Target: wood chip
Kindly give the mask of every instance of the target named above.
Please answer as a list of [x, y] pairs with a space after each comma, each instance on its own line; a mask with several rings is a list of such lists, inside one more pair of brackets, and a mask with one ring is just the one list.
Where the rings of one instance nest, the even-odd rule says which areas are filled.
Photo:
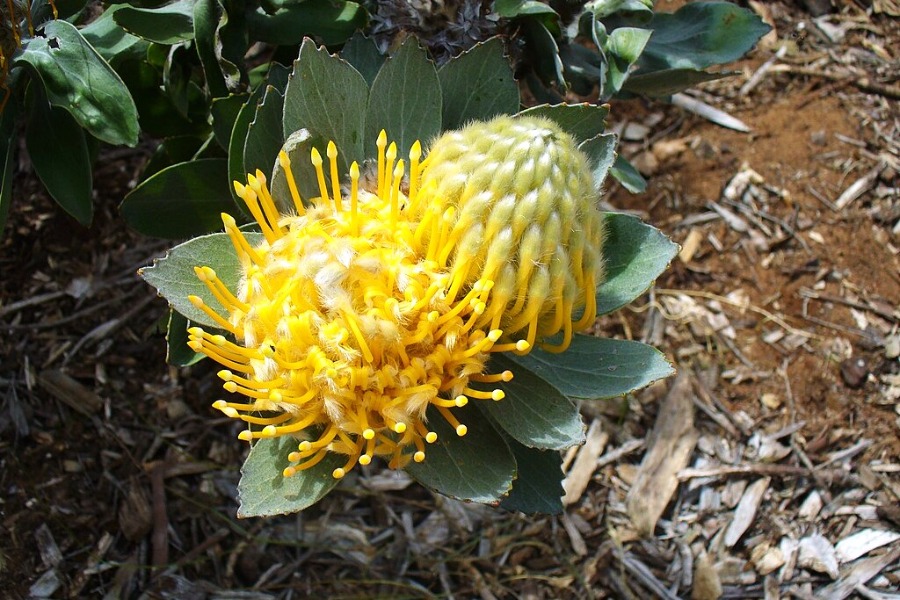
[[608, 434], [602, 431], [602, 422], [598, 419], [591, 424], [588, 430], [585, 443], [578, 452], [572, 466], [563, 482], [565, 493], [563, 500], [564, 505], [572, 504], [581, 498], [597, 467], [599, 457], [602, 453], [608, 441]]
[[45, 370], [38, 377], [38, 383], [54, 397], [84, 415], [90, 416], [103, 408], [104, 403], [101, 397], [62, 371], [56, 370]]
[[694, 427], [693, 404], [694, 400], [689, 376], [682, 372], [661, 404], [654, 427], [648, 438], [650, 445], [641, 464], [635, 484], [631, 488], [626, 499], [627, 512], [638, 532], [645, 536], [652, 535], [658, 520], [678, 486], [678, 472], [687, 465], [699, 436]]
[[872, 169], [849, 186], [838, 198], [834, 203], [835, 207], [840, 210], [845, 208], [873, 186], [879, 175], [886, 165], [883, 163]]
[[822, 573], [829, 575], [832, 579], [836, 579], [839, 574], [838, 563], [834, 547], [828, 539], [818, 533], [813, 534], [802, 538], [799, 543], [799, 548], [798, 565], [803, 568], [807, 568]]
[[892, 531], [868, 528], [859, 531], [839, 541], [835, 547], [835, 549], [838, 561], [842, 563], [853, 561], [862, 556], [875, 549], [900, 540], [900, 533]]
[[721, 581], [706, 552], [702, 551], [695, 561], [694, 582], [694, 586], [691, 592], [691, 600], [717, 600], [722, 597], [723, 591]]
[[856, 587], [866, 583], [900, 558], [900, 546], [896, 546], [888, 552], [882, 555], [860, 561], [854, 566], [852, 570], [838, 581], [818, 591], [817, 597], [823, 600], [843, 600], [853, 593]]
[[732, 547], [737, 543], [749, 527], [753, 521], [757, 510], [770, 483], [770, 478], [765, 477], [755, 481], [747, 487], [734, 512], [734, 516], [725, 533], [724, 542], [727, 547]]

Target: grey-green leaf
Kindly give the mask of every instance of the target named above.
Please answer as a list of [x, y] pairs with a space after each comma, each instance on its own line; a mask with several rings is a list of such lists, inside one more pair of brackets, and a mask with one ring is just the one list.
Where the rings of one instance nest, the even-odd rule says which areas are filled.
[[144, 181], [126, 196], [120, 207], [123, 216], [128, 224], [140, 232], [148, 235], [172, 239], [180, 239], [211, 232], [221, 228], [221, 212], [235, 212], [235, 205], [228, 190], [227, 163], [225, 159], [212, 158], [196, 160], [175, 164], [160, 171]]
[[385, 62], [374, 81], [369, 95], [366, 122], [365, 153], [374, 155], [376, 140], [381, 130], [386, 130], [389, 139], [397, 143], [398, 157], [405, 160], [413, 143], [418, 139], [424, 145], [439, 134], [441, 127], [442, 100], [440, 83], [434, 63], [429, 60], [425, 51], [414, 37], [409, 37], [398, 51]]
[[281, 121], [284, 107], [284, 98], [274, 86], [267, 86], [263, 99], [257, 106], [255, 117], [248, 128], [243, 155], [243, 161], [244, 173], [255, 173], [258, 168], [264, 173], [270, 173], [283, 142]]
[[376, 44], [372, 38], [367, 37], [358, 31], [346, 43], [340, 53], [341, 57], [356, 69], [365, 79], [370, 87], [387, 57], [380, 53]]
[[167, 353], [166, 360], [168, 364], [181, 367], [186, 367], [194, 364], [205, 358], [205, 355], [193, 351], [188, 345], [188, 330], [193, 324], [180, 313], [174, 310], [170, 310], [166, 331]]
[[615, 160], [613, 165], [610, 169], [610, 174], [626, 188], [630, 192], [636, 194], [646, 192], [647, 182], [637, 169], [626, 159], [622, 156], [618, 155]]
[[[194, 267], [210, 266], [227, 288], [235, 292], [241, 276], [240, 262], [228, 235], [224, 233], [216, 233], [195, 238], [172, 248], [165, 257], [154, 261], [154, 265], [140, 269], [139, 274], [163, 296], [175, 310], [194, 323], [205, 327], [218, 328], [217, 324], [188, 300], [188, 295], [196, 295], [202, 298], [207, 305], [222, 314], [227, 312], [204, 284], [195, 276]], [[257, 245], [262, 239], [262, 233], [243, 232], [251, 246]]]
[[526, 447], [512, 439], [506, 438], [517, 464], [517, 475], [509, 495], [501, 500], [500, 506], [505, 509], [518, 511], [528, 514], [560, 514], [563, 510], [562, 498], [564, 491], [562, 484], [562, 459], [560, 453], [554, 450], [543, 450]]
[[[286, 90], [283, 124], [283, 134], [285, 140], [291, 133], [306, 128], [317, 138], [334, 141], [339, 151], [339, 173], [345, 173], [354, 160], [362, 164], [364, 155], [363, 144], [368, 87], [363, 76], [345, 61], [329, 54], [325, 48], [317, 49], [313, 40], [306, 39], [303, 43]], [[325, 157], [325, 147], [318, 149]]]
[[735, 74], [735, 72], [708, 72], [700, 70], [684, 68], [680, 69], [665, 69], [643, 73], [639, 71], [631, 75], [625, 83], [622, 89], [628, 92], [655, 97], [666, 97], [703, 82], [721, 79]]
[[44, 24], [44, 36], [31, 38], [22, 46], [22, 52], [15, 55], [13, 65], [28, 65], [38, 77], [51, 104], [68, 110], [79, 124], [95, 137], [111, 144], [122, 144], [133, 146], [137, 143], [139, 127], [137, 110], [128, 89], [116, 73], [70, 23], [59, 19]]
[[605, 219], [606, 232], [603, 248], [603, 255], [606, 266], [606, 279], [597, 291], [597, 312], [601, 315], [610, 313], [633, 301], [646, 291], [665, 269], [676, 255], [679, 247], [657, 229], [642, 222], [638, 218], [628, 215], [606, 212]]
[[93, 214], [92, 189], [92, 165], [84, 132], [69, 113], [63, 109], [50, 105], [42, 93], [29, 93], [30, 111], [26, 136], [26, 144], [35, 171], [50, 194], [63, 209], [85, 226], [90, 226]]
[[510, 490], [516, 470], [515, 460], [503, 438], [472, 405], [450, 410], [468, 428], [468, 434], [459, 438], [454, 430], [433, 407], [428, 410], [428, 428], [438, 433], [438, 441], [425, 447], [425, 460], [421, 463], [412, 462], [405, 468], [417, 481], [439, 493], [462, 500], [495, 504]]
[[703, 69], [714, 65], [727, 63], [738, 59], [748, 52], [761, 37], [770, 31], [770, 27], [752, 12], [729, 2], [700, 2], [685, 5], [674, 13], [656, 13], [648, 26], [654, 32], [639, 62], [649, 70], [664, 68], [680, 68]]
[[591, 166], [593, 180], [595, 187], [598, 191], [601, 189], [606, 177], [615, 161], [616, 157], [617, 135], [610, 133], [598, 135], [580, 144], [578, 148], [587, 155]]
[[134, 35], [152, 42], [165, 45], [171, 45], [194, 39], [193, 18], [194, 0], [177, 0], [157, 8], [141, 8], [130, 6], [124, 6], [117, 11], [114, 16], [114, 21], [125, 30]]
[[438, 71], [442, 94], [442, 129], [456, 129], [473, 120], [487, 120], [498, 115], [515, 113], [519, 107], [519, 92], [509, 63], [504, 54], [504, 48], [500, 39], [495, 37], [476, 45], [471, 49], [452, 59]]
[[502, 355], [492, 357], [491, 365], [496, 371], [509, 370], [515, 375], [510, 382], [492, 385], [503, 390], [507, 396], [500, 401], [484, 400], [474, 401], [477, 407], [492, 418], [505, 433], [527, 447], [560, 450], [582, 443], [584, 439], [583, 423], [577, 407], [554, 387], [532, 372], [528, 366]]
[[344, 464], [346, 457], [330, 452], [316, 465], [287, 478], [283, 476], [283, 470], [290, 465], [288, 454], [296, 449], [298, 441], [289, 435], [276, 438], [258, 440], [252, 448], [241, 470], [241, 477], [238, 487], [240, 506], [237, 513], [238, 518], [280, 515], [298, 512], [316, 503], [335, 487], [338, 482], [332, 475], [334, 469]]
[[548, 383], [564, 395], [572, 399], [597, 400], [620, 396], [646, 386], [655, 381], [669, 376], [675, 371], [663, 354], [651, 346], [636, 341], [609, 339], [577, 334], [568, 349], [560, 354], [552, 354], [535, 349], [525, 356], [510, 356], [511, 361], [527, 369]]
[[556, 122], [561, 127], [575, 138], [577, 142], [581, 143], [594, 138], [606, 130], [606, 118], [609, 113], [609, 107], [605, 105], [597, 105], [586, 103], [572, 104], [541, 105], [524, 110], [519, 115], [537, 116], [544, 117]]

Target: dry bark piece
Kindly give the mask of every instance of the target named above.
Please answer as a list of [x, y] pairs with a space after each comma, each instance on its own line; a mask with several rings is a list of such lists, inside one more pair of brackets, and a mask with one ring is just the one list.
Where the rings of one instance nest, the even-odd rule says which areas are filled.
[[691, 592], [691, 600], [717, 600], [723, 595], [723, 589], [718, 574], [712, 565], [710, 560], [706, 552], [702, 551], [695, 561], [694, 580], [694, 586]]
[[839, 574], [838, 563], [834, 547], [829, 540], [820, 534], [815, 533], [801, 539], [799, 545], [798, 565], [803, 568], [807, 568], [822, 573], [829, 575], [832, 579], [836, 579]]
[[591, 424], [586, 435], [586, 442], [580, 449], [566, 477], [563, 481], [563, 487], [566, 493], [563, 499], [564, 505], [569, 505], [581, 498], [597, 467], [599, 457], [605, 447], [608, 440], [608, 435], [602, 431], [602, 422], [598, 419]]
[[883, 530], [868, 528], [859, 531], [839, 541], [835, 547], [836, 555], [839, 562], [843, 563], [855, 560], [875, 549], [892, 543], [900, 539], [900, 533], [887, 530]]
[[38, 377], [39, 385], [56, 398], [82, 414], [88, 416], [101, 410], [104, 403], [102, 398], [70, 376], [59, 370], [45, 370]]
[[770, 482], [770, 478], [765, 477], [755, 481], [747, 487], [734, 512], [734, 517], [725, 533], [724, 542], [727, 547], [732, 547], [737, 543], [752, 523], [764, 495]]
[[652, 535], [657, 522], [678, 486], [678, 472], [686, 467], [697, 442], [698, 434], [694, 427], [693, 405], [694, 401], [690, 377], [682, 371], [663, 401], [653, 429], [649, 436], [650, 446], [643, 459], [635, 483], [631, 488], [626, 499], [627, 512], [638, 532], [645, 536]]

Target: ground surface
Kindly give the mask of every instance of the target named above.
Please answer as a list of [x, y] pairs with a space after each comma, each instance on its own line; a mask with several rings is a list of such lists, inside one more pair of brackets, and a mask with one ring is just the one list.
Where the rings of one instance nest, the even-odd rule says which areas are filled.
[[[9, 226], [0, 243], [0, 491], [0, 596], [212, 598], [392, 597], [571, 598], [725, 597], [874, 598], [900, 587], [900, 441], [897, 331], [900, 288], [898, 169], [900, 130], [897, 91], [900, 26], [885, 14], [867, 14], [851, 1], [817, 27], [808, 13], [778, 2], [766, 4], [777, 27], [775, 37], [740, 65], [742, 76], [704, 86], [695, 96], [747, 123], [750, 134], [722, 128], [681, 109], [638, 101], [613, 105], [613, 124], [625, 130], [624, 152], [652, 177], [648, 193], [635, 197], [613, 186], [608, 201], [614, 208], [636, 212], [683, 244], [683, 252], [650, 295], [598, 325], [602, 334], [646, 340], [662, 348], [679, 367], [679, 377], [620, 402], [584, 406], [589, 442], [566, 460], [568, 509], [563, 517], [524, 517], [446, 501], [389, 472], [360, 470], [317, 506], [295, 517], [238, 521], [234, 495], [244, 445], [235, 440], [235, 425], [209, 408], [219, 386], [210, 365], [179, 371], [164, 365], [165, 344], [157, 326], [166, 305], [133, 274], [167, 246], [124, 231], [115, 207], [139, 167], [140, 153], [107, 156], [95, 174], [98, 212], [93, 229], [82, 230], [48, 201], [23, 164]], [[739, 92], [783, 42], [790, 48], [753, 87]]]

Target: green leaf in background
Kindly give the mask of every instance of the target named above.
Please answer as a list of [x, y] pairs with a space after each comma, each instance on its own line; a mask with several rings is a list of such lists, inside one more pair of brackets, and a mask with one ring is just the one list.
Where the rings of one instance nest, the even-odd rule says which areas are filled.
[[561, 450], [584, 442], [583, 424], [578, 408], [555, 388], [531, 371], [528, 367], [501, 355], [491, 358], [491, 367], [497, 371], [510, 370], [514, 375], [512, 380], [497, 386], [505, 392], [506, 397], [500, 401], [484, 400], [474, 401], [476, 406], [490, 417], [506, 434], [527, 447], [545, 449]]
[[111, 144], [136, 145], [138, 137], [137, 110], [130, 94], [121, 79], [69, 22], [56, 20], [44, 24], [44, 37], [29, 38], [22, 48], [22, 52], [15, 55], [13, 65], [26, 65], [33, 69], [42, 83], [50, 103], [69, 111], [79, 124], [95, 137]]
[[461, 500], [495, 504], [510, 490], [516, 471], [515, 460], [502, 436], [493, 428], [473, 405], [451, 410], [461, 423], [468, 427], [468, 433], [460, 438], [437, 410], [430, 406], [427, 415], [429, 429], [437, 433], [438, 441], [425, 447], [426, 459], [421, 463], [410, 462], [406, 469], [413, 478], [436, 492]]
[[606, 78], [606, 84], [603, 91], [603, 97], [608, 98], [620, 91], [630, 74], [631, 67], [638, 61], [651, 37], [653, 32], [645, 29], [629, 27], [620, 27], [610, 33], [603, 48], [608, 59], [608, 68]]
[[29, 155], [36, 173], [54, 200], [68, 213], [85, 226], [91, 225], [93, 213], [92, 190], [92, 165], [84, 132], [71, 115], [63, 109], [49, 104], [41, 91], [29, 90], [28, 99], [30, 106], [25, 140]]
[[250, 123], [255, 119], [257, 104], [262, 98], [268, 86], [272, 86], [282, 92], [286, 89], [289, 73], [288, 69], [277, 64], [273, 64], [266, 78], [251, 94], [240, 110], [235, 120], [229, 141], [228, 152], [228, 186], [233, 198], [238, 205], [242, 205], [243, 201], [238, 198], [230, 181], [244, 181], [246, 177], [243, 154]]
[[610, 174], [626, 188], [630, 192], [634, 194], [640, 194], [647, 190], [647, 181], [628, 160], [618, 154], [613, 165], [610, 169]]
[[652, 0], [595, 0], [587, 3], [585, 10], [591, 12], [595, 19], [600, 19], [610, 16], [615, 13], [630, 12], [645, 14], [648, 16], [652, 15], [653, 4]]
[[438, 71], [442, 94], [442, 129], [457, 129], [472, 120], [488, 120], [496, 115], [516, 113], [519, 108], [519, 92], [509, 63], [504, 54], [504, 46], [500, 39], [495, 37], [476, 45], [471, 49], [452, 59]]
[[358, 31], [346, 43], [340, 53], [341, 57], [356, 69], [365, 79], [370, 87], [386, 59], [384, 55], [379, 52], [375, 41]]
[[190, 366], [205, 358], [205, 355], [193, 351], [188, 345], [189, 336], [187, 330], [194, 325], [176, 310], [170, 310], [169, 318], [167, 324], [166, 338], [167, 344], [167, 355], [166, 359], [167, 363], [174, 366], [183, 367]]
[[250, 97], [249, 94], [244, 93], [242, 94], [233, 94], [225, 97], [213, 98], [210, 110], [214, 135], [217, 142], [223, 149], [228, 149], [232, 132], [239, 113]]
[[129, 33], [149, 41], [165, 45], [172, 45], [194, 39], [193, 16], [195, 0], [178, 0], [174, 2], [154, 8], [142, 8], [126, 5], [120, 8], [113, 17], [116, 23]]
[[554, 36], [543, 22], [536, 18], [524, 18], [522, 27], [528, 41], [526, 48], [531, 63], [540, 79], [550, 85], [555, 85], [561, 90], [565, 89], [566, 85], [563, 73], [564, 67], [559, 55], [559, 48]]
[[210, 95], [214, 98], [224, 98], [228, 93], [224, 75], [216, 55], [216, 45], [221, 41], [217, 39], [217, 29], [223, 19], [228, 20], [224, 7], [216, 0], [195, 0], [193, 7], [192, 17], [193, 35], [198, 56], [204, 72], [206, 84]]
[[506, 439], [515, 458], [517, 466], [517, 475], [509, 495], [501, 500], [500, 506], [508, 510], [519, 511], [528, 514], [560, 514], [563, 510], [562, 498], [564, 491], [562, 484], [562, 459], [559, 451], [529, 448], [511, 439]]
[[268, 14], [261, 8], [247, 14], [247, 22], [251, 39], [269, 44], [285, 46], [298, 44], [306, 36], [314, 36], [327, 45], [339, 44], [345, 41], [358, 29], [364, 27], [367, 21], [366, 11], [356, 2], [329, 1], [316, 0], [285, 4], [273, 14]]
[[617, 135], [610, 133], [605, 134], [600, 134], [579, 144], [578, 148], [588, 156], [590, 163], [594, 184], [597, 191], [600, 191], [607, 175], [616, 160]]
[[[284, 140], [292, 133], [301, 129], [307, 129], [317, 138], [334, 141], [338, 149], [339, 173], [347, 173], [351, 162], [356, 161], [361, 165], [365, 156], [363, 146], [368, 87], [363, 76], [345, 61], [330, 55], [325, 48], [317, 49], [313, 40], [305, 39], [286, 89], [283, 123]], [[325, 147], [318, 149], [325, 157]]]
[[211, 158], [179, 163], [166, 168], [145, 180], [126, 196], [120, 207], [123, 216], [128, 224], [143, 234], [171, 239], [178, 239], [207, 233], [222, 228], [220, 213], [235, 211], [235, 205], [228, 190], [227, 160]]
[[[266, 174], [270, 173], [276, 160], [283, 143], [282, 130], [282, 118], [284, 107], [284, 97], [274, 86], [267, 86], [263, 99], [258, 105], [254, 119], [250, 124], [246, 137], [243, 155], [243, 167], [244, 173], [255, 173], [257, 169]], [[245, 182], [246, 177], [242, 177], [240, 181]]]
[[574, 137], [578, 143], [584, 142], [599, 135], [606, 130], [606, 118], [609, 113], [609, 107], [605, 105], [596, 105], [588, 103], [574, 104], [540, 105], [525, 110], [518, 114], [523, 115], [545, 117], [555, 122], [562, 128]]
[[15, 160], [15, 145], [13, 141], [14, 126], [17, 113], [16, 103], [9, 102], [4, 110], [0, 115], [0, 235], [4, 230], [12, 198], [13, 174], [13, 167]]
[[645, 292], [665, 269], [676, 255], [679, 247], [657, 229], [630, 215], [606, 213], [605, 217], [606, 235], [604, 240], [603, 255], [606, 267], [606, 279], [597, 291], [597, 315], [608, 314], [628, 304]]
[[525, 16], [548, 15], [555, 16], [556, 12], [551, 7], [544, 3], [534, 0], [496, 0], [494, 10], [500, 17], [509, 18], [513, 18]]
[[408, 37], [395, 54], [388, 58], [373, 82], [369, 95], [366, 122], [365, 153], [374, 152], [376, 140], [381, 130], [386, 130], [389, 140], [397, 143], [397, 157], [408, 163], [408, 153], [413, 143], [418, 139], [424, 146], [440, 133], [442, 108], [441, 86], [435, 66], [414, 37]]
[[127, 32], [114, 21], [115, 13], [128, 5], [112, 4], [104, 8], [103, 12], [93, 21], [79, 30], [84, 39], [109, 63], [114, 66], [128, 59], [141, 59], [147, 50], [148, 42]]
[[338, 481], [332, 475], [334, 469], [342, 466], [347, 461], [345, 456], [330, 452], [315, 466], [298, 472], [292, 477], [283, 477], [283, 470], [290, 465], [288, 458], [289, 453], [296, 450], [298, 441], [291, 436], [282, 436], [272, 439], [263, 439], [256, 441], [241, 469], [241, 477], [238, 487], [240, 506], [237, 513], [238, 518], [281, 515], [297, 512], [307, 508], [322, 498], [337, 485]]
[[[227, 312], [205, 285], [195, 276], [194, 267], [209, 266], [216, 272], [218, 278], [232, 291], [236, 291], [241, 275], [240, 261], [227, 234], [223, 233], [216, 233], [195, 238], [172, 248], [165, 257], [155, 260], [153, 265], [140, 270], [139, 275], [149, 284], [157, 289], [160, 295], [166, 298], [171, 306], [189, 320], [204, 327], [215, 328], [219, 327], [208, 315], [194, 306], [188, 299], [189, 294], [201, 297], [208, 306], [223, 313]], [[251, 245], [255, 246], [263, 239], [260, 233], [244, 232], [245, 237]]]
[[771, 29], [754, 13], [729, 2], [698, 2], [685, 5], [674, 13], [656, 13], [648, 26], [654, 32], [641, 59], [641, 65], [649, 70], [672, 68], [704, 69], [714, 65], [723, 64], [739, 59], [753, 47], [755, 43]]
[[665, 69], [646, 73], [636, 72], [626, 80], [622, 89], [625, 91], [657, 98], [670, 96], [685, 89], [692, 87], [700, 83], [721, 79], [736, 74], [732, 72], [717, 72], [713, 73], [692, 69]]
[[[559, 354], [552, 354], [534, 348], [528, 355], [508, 357], [510, 361], [530, 371], [537, 377], [542, 379], [565, 396], [574, 400], [597, 400], [621, 396], [672, 374], [674, 370], [663, 354], [651, 346], [639, 342], [596, 337], [587, 335], [575, 334], [567, 351]], [[518, 378], [518, 370], [513, 370]]]
[[148, 161], [145, 165], [141, 174], [142, 180], [148, 179], [153, 175], [166, 168], [175, 164], [193, 160], [203, 147], [204, 141], [203, 136], [189, 135], [168, 138], [159, 143]]

